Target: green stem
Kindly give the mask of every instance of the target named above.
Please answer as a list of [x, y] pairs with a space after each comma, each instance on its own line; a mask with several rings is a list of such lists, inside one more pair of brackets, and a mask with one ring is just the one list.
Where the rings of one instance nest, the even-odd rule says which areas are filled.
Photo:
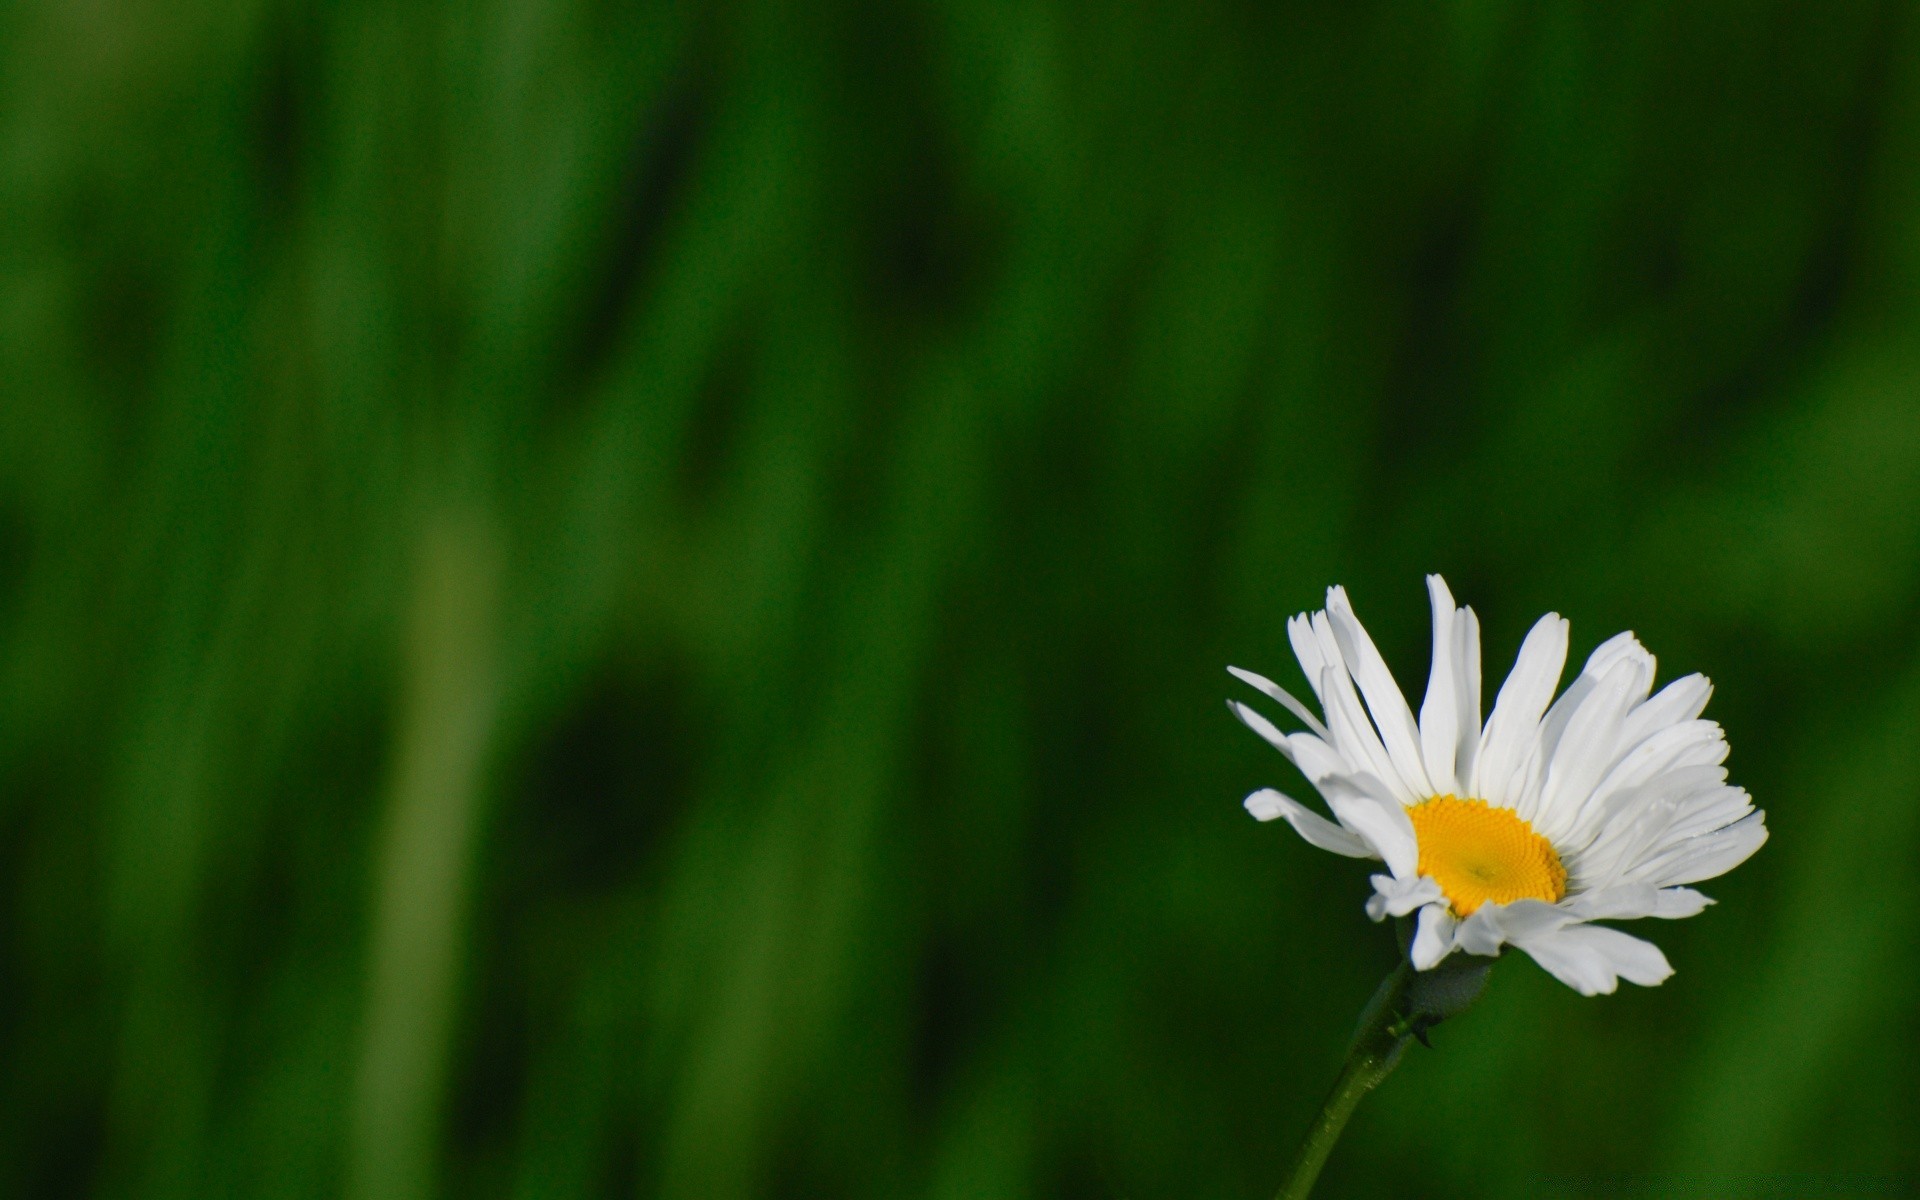
[[1345, 1064], [1330, 1094], [1304, 1140], [1288, 1182], [1277, 1195], [1276, 1200], [1306, 1200], [1327, 1159], [1362, 1097], [1391, 1073], [1410, 1039], [1415, 1035], [1415, 1027], [1406, 1014], [1414, 973], [1404, 960], [1379, 986], [1362, 1017]]

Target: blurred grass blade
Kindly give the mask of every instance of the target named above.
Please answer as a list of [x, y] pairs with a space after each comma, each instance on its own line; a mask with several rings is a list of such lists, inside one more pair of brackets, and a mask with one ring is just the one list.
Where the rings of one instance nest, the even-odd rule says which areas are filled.
[[500, 549], [483, 513], [470, 508], [433, 513], [424, 521], [405, 646], [406, 691], [399, 724], [391, 790], [374, 857], [374, 885], [365, 1013], [350, 1131], [348, 1194], [356, 1200], [403, 1200], [431, 1195], [450, 1031], [461, 967], [474, 844], [499, 700], [496, 633]]

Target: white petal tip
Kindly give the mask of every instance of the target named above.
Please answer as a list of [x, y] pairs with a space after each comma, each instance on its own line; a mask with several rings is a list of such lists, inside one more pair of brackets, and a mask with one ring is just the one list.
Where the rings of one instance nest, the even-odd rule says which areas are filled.
[[1273, 820], [1282, 816], [1285, 808], [1283, 797], [1277, 792], [1271, 789], [1263, 789], [1251, 794], [1244, 800], [1243, 805], [1247, 812], [1257, 820], [1264, 822]]
[[1277, 686], [1264, 676], [1250, 670], [1230, 665], [1226, 669], [1227, 673], [1235, 679], [1254, 688], [1263, 693], [1270, 694]]

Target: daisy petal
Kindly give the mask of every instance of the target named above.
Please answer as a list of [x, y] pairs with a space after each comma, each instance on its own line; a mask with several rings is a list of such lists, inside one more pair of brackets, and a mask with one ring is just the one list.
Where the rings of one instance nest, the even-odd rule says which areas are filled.
[[1324, 711], [1328, 705], [1322, 684], [1322, 674], [1329, 666], [1338, 665], [1328, 661], [1309, 617], [1305, 613], [1288, 618], [1287, 625], [1289, 641], [1305, 677]]
[[1714, 902], [1700, 892], [1684, 887], [1659, 889], [1643, 884], [1630, 884], [1585, 893], [1568, 901], [1564, 907], [1582, 920], [1625, 920], [1652, 917], [1678, 919], [1696, 915]]
[[1454, 651], [1454, 624], [1457, 616], [1452, 597], [1442, 577], [1435, 574], [1427, 576], [1432, 608], [1432, 659], [1428, 686], [1419, 717], [1420, 743], [1428, 778], [1437, 794], [1453, 794], [1460, 791], [1454, 769], [1459, 741], [1461, 689], [1455, 677], [1457, 662]]
[[1697, 890], [1682, 886], [1657, 889], [1657, 905], [1647, 912], [1646, 916], [1663, 919], [1683, 919], [1697, 915], [1707, 907], [1717, 902]]
[[1363, 774], [1340, 780], [1332, 780], [1322, 791], [1340, 823], [1370, 841], [1395, 877], [1412, 877], [1416, 872], [1418, 849], [1412, 824], [1404, 806], [1376, 779]]
[[1406, 915], [1421, 907], [1445, 899], [1438, 884], [1432, 878], [1421, 876], [1398, 878], [1384, 874], [1377, 874], [1370, 877], [1376, 893], [1367, 900], [1366, 909], [1368, 917], [1377, 922], [1390, 915], [1397, 917]]
[[1455, 936], [1456, 945], [1465, 952], [1481, 956], [1493, 956], [1498, 954], [1506, 939], [1498, 920], [1497, 905], [1485, 904], [1459, 923]]
[[1419, 730], [1402, 692], [1378, 650], [1356, 616], [1344, 588], [1335, 586], [1328, 593], [1327, 613], [1343, 655], [1366, 702], [1367, 708], [1401, 779], [1421, 798], [1434, 794], [1422, 758]]
[[1592, 687], [1586, 699], [1567, 715], [1564, 732], [1553, 749], [1536, 810], [1519, 815], [1534, 822], [1549, 839], [1563, 838], [1602, 778], [1618, 757], [1621, 726], [1631, 707], [1643, 695], [1650, 680], [1651, 656], [1619, 658]]
[[1719, 726], [1711, 721], [1690, 720], [1658, 730], [1634, 744], [1624, 726], [1619, 744], [1632, 746], [1606, 773], [1563, 833], [1569, 844], [1584, 847], [1599, 832], [1592, 826], [1618, 815], [1626, 794], [1688, 767], [1717, 766], [1727, 756], [1727, 746]]
[[1607, 994], [1615, 991], [1619, 977], [1643, 986], [1655, 986], [1673, 973], [1663, 953], [1653, 944], [1614, 929], [1588, 924], [1573, 924], [1513, 942], [1550, 973], [1584, 995]]
[[1523, 939], [1551, 933], [1571, 923], [1575, 918], [1561, 906], [1537, 900], [1523, 899], [1503, 905], [1492, 904], [1484, 905], [1475, 913], [1487, 912], [1496, 924], [1502, 937], [1507, 941], [1516, 943]]
[[1688, 839], [1631, 871], [1629, 877], [1663, 886], [1697, 882], [1724, 874], [1755, 853], [1768, 837], [1763, 812], [1756, 812], [1716, 832]]
[[1626, 631], [1609, 638], [1593, 651], [1576, 680], [1549, 709], [1542, 723], [1542, 738], [1550, 751], [1556, 743], [1573, 712], [1590, 692], [1621, 662], [1635, 662], [1644, 668], [1644, 683], [1632, 697], [1629, 708], [1645, 702], [1655, 673], [1656, 659], [1638, 641], [1632, 632]]
[[1416, 970], [1427, 970], [1438, 964], [1454, 947], [1455, 918], [1444, 903], [1432, 903], [1420, 909], [1416, 931], [1409, 950], [1409, 959]]
[[1633, 710], [1623, 731], [1623, 742], [1633, 745], [1663, 728], [1697, 718], [1704, 709], [1712, 693], [1712, 683], [1704, 676], [1696, 673], [1674, 680]]
[[1284, 818], [1306, 842], [1318, 848], [1349, 857], [1360, 858], [1380, 858], [1371, 845], [1360, 835], [1319, 815], [1293, 799], [1273, 789], [1263, 789], [1250, 794], [1244, 802], [1245, 809], [1258, 820], [1265, 821]]
[[1501, 689], [1481, 741], [1471, 794], [1492, 804], [1510, 807], [1519, 789], [1517, 780], [1535, 750], [1540, 721], [1560, 677], [1567, 649], [1568, 622], [1551, 612], [1538, 621], [1523, 641], [1513, 669]]
[[1322, 739], [1329, 738], [1328, 731], [1320, 719], [1283, 688], [1264, 676], [1230, 665], [1227, 669], [1230, 674], [1260, 691], [1281, 704], [1297, 717]]
[[1313, 734], [1303, 732], [1286, 736], [1287, 752], [1298, 769], [1318, 787], [1326, 778], [1351, 774], [1354, 768], [1326, 742]]
[[1352, 682], [1343, 666], [1329, 666], [1322, 671], [1322, 690], [1327, 702], [1327, 719], [1335, 748], [1359, 770], [1370, 774], [1387, 785], [1391, 794], [1402, 803], [1415, 803], [1419, 799], [1403, 780], [1362, 708]]
[[1562, 936], [1573, 934], [1598, 950], [1620, 978], [1640, 986], [1657, 986], [1673, 974], [1674, 970], [1660, 948], [1651, 942], [1608, 927], [1593, 925], [1575, 925], [1562, 932]]
[[1455, 658], [1455, 681], [1459, 690], [1458, 711], [1458, 738], [1454, 767], [1456, 781], [1464, 786], [1473, 776], [1482, 734], [1482, 689], [1479, 627], [1476, 615], [1471, 607], [1461, 607], [1453, 627], [1453, 651]]
[[1283, 733], [1263, 715], [1246, 705], [1230, 699], [1226, 701], [1228, 708], [1240, 721], [1292, 761], [1294, 757], [1287, 735]]

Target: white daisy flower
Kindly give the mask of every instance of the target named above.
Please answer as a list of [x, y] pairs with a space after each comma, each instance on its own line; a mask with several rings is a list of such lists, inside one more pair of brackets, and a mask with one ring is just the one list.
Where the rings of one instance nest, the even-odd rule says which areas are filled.
[[1673, 970], [1656, 945], [1591, 921], [1694, 916], [1712, 901], [1685, 885], [1721, 875], [1749, 857], [1768, 837], [1763, 818], [1743, 789], [1726, 784], [1727, 743], [1718, 724], [1700, 718], [1712, 688], [1696, 673], [1651, 692], [1656, 660], [1627, 632], [1600, 644], [1572, 684], [1554, 700], [1568, 648], [1568, 621], [1550, 612], [1530, 630], [1483, 726], [1478, 622], [1471, 608], [1457, 608], [1442, 578], [1431, 575], [1434, 658], [1418, 721], [1340, 587], [1329, 589], [1326, 610], [1289, 619], [1288, 635], [1325, 719], [1269, 679], [1235, 667], [1230, 672], [1288, 709], [1308, 730], [1288, 735], [1248, 706], [1229, 700], [1231, 711], [1296, 765], [1327, 802], [1333, 821], [1271, 788], [1252, 793], [1244, 805], [1260, 821], [1284, 817], [1308, 843], [1339, 854], [1385, 861], [1366, 907], [1373, 920], [1419, 912], [1409, 955], [1415, 969], [1428, 970], [1456, 950], [1489, 957], [1511, 943], [1582, 994], [1611, 993], [1620, 977], [1641, 985], [1660, 984]]

